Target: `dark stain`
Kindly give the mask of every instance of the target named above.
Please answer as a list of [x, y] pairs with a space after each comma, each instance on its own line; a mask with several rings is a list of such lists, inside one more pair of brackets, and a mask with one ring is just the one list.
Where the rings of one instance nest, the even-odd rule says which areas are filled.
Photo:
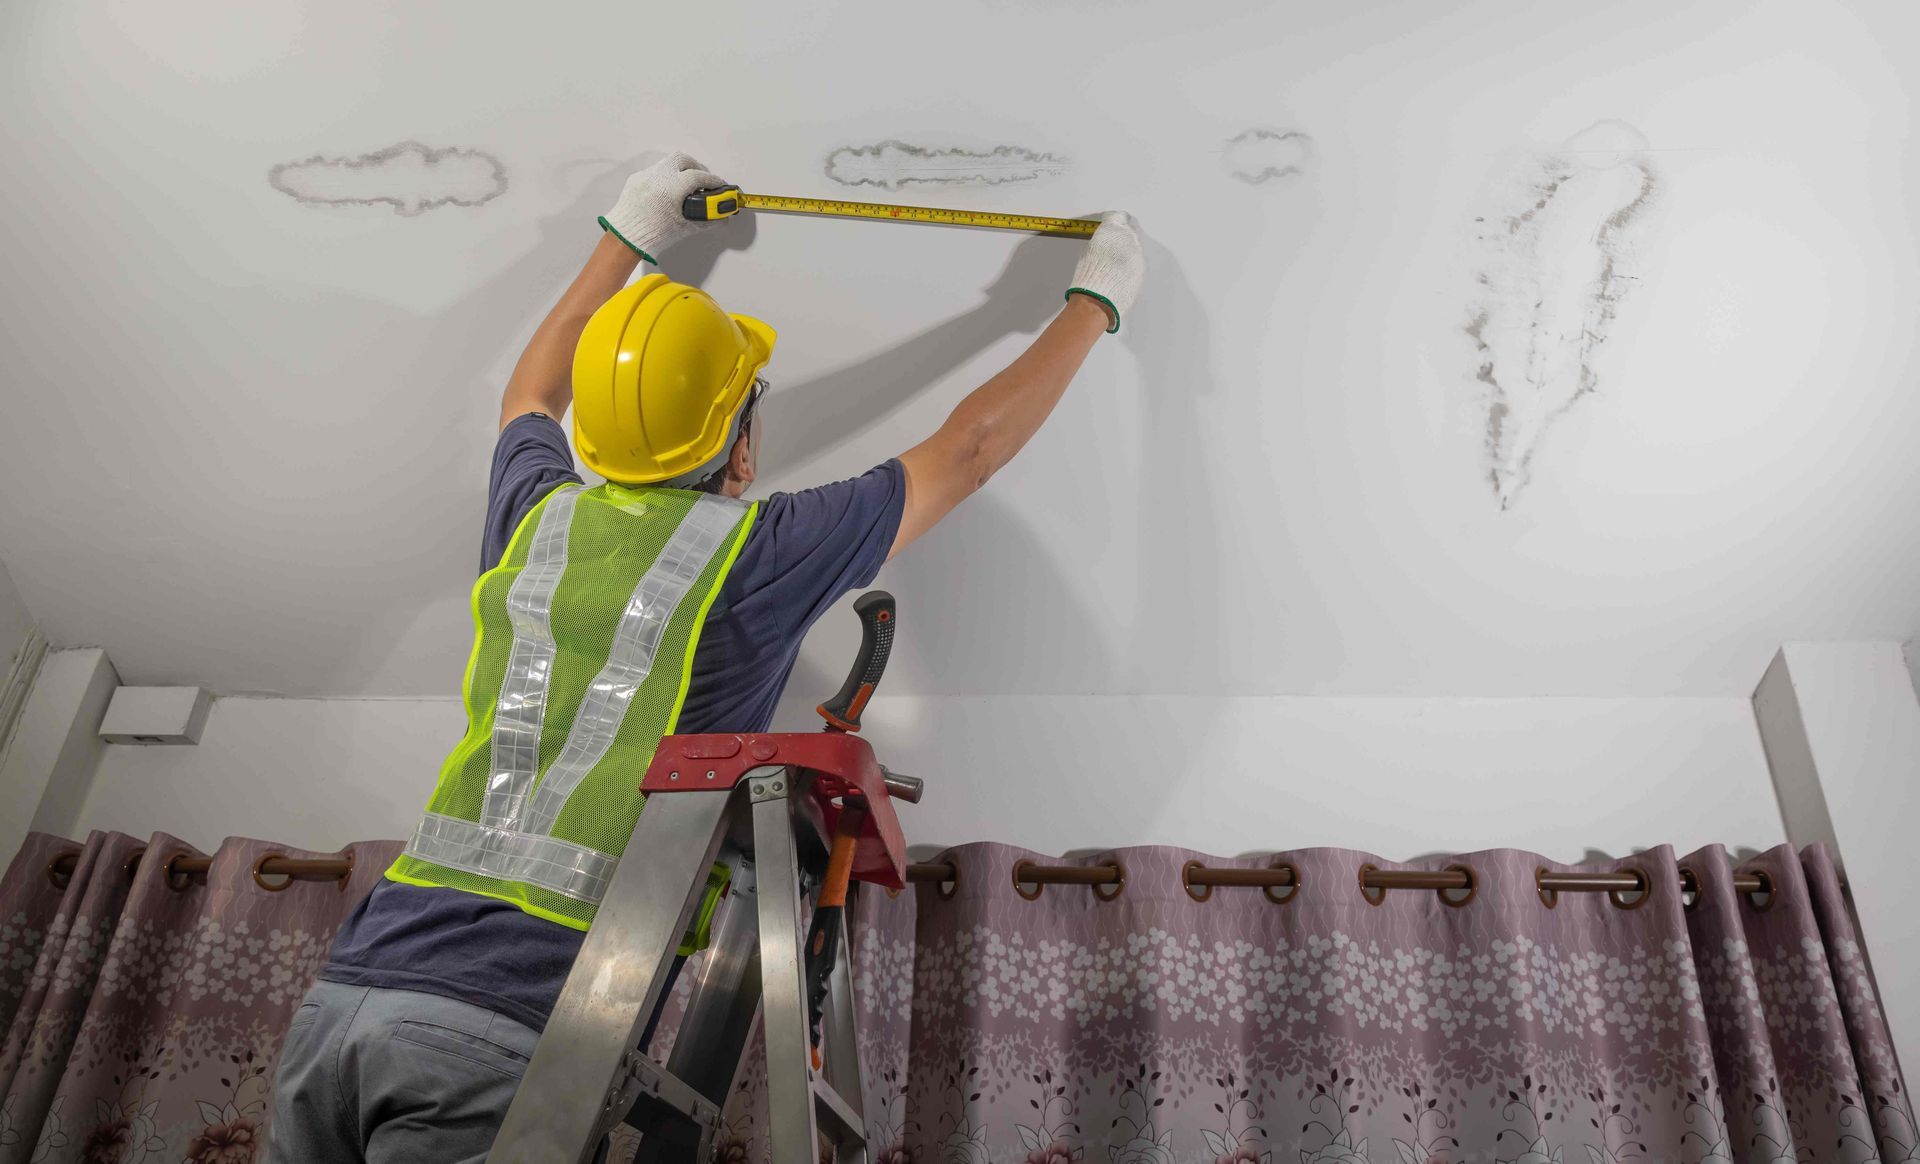
[[[411, 217], [442, 206], [476, 207], [491, 201], [508, 189], [507, 169], [497, 157], [483, 151], [453, 147], [433, 148], [411, 139], [369, 154], [350, 157], [329, 157], [317, 154], [302, 160], [277, 164], [268, 171], [268, 182], [277, 190], [309, 206], [389, 206], [399, 215]], [[346, 174], [362, 180], [380, 175], [388, 171], [397, 187], [391, 192], [322, 194], [314, 191], [315, 186], [324, 187], [328, 180]], [[416, 173], [405, 168], [416, 158], [422, 171]], [[410, 192], [398, 187], [416, 183], [418, 188]]]
[[1229, 176], [1250, 185], [1262, 185], [1304, 172], [1313, 155], [1313, 139], [1305, 132], [1254, 127], [1244, 131], [1228, 140], [1225, 152]]
[[893, 190], [908, 184], [963, 186], [997, 185], [1031, 181], [1056, 175], [1071, 167], [1070, 158], [1013, 145], [999, 145], [983, 151], [952, 147], [924, 147], [892, 138], [871, 145], [838, 147], [828, 154], [823, 165], [826, 178], [846, 186], [876, 186]]
[[1555, 176], [1549, 181], [1537, 188], [1538, 198], [1532, 207], [1518, 215], [1508, 218], [1508, 234], [1516, 234], [1525, 226], [1541, 211], [1547, 207], [1564, 182], [1573, 176], [1571, 173], [1562, 173]]

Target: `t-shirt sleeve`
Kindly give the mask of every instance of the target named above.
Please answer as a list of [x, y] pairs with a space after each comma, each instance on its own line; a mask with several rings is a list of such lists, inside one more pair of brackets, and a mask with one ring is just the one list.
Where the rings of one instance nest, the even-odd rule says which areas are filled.
[[888, 557], [900, 523], [905, 499], [905, 473], [898, 460], [890, 460], [862, 476], [794, 493], [775, 494], [762, 507], [753, 536], [762, 552], [756, 555], [764, 587], [780, 596], [777, 605], [790, 636], [799, 636], [846, 592], [870, 584]]
[[560, 485], [583, 482], [574, 468], [571, 450], [565, 431], [554, 419], [542, 413], [528, 413], [514, 419], [501, 431], [493, 453], [480, 569], [482, 573], [497, 565], [526, 514], [552, 490]]

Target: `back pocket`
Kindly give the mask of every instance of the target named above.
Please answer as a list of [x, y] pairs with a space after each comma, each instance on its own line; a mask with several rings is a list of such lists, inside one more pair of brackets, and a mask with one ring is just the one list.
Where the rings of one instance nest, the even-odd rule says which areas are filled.
[[404, 1020], [394, 1027], [391, 1038], [435, 1050], [474, 1064], [491, 1069], [516, 1079], [521, 1078], [529, 1059], [517, 1050], [483, 1037], [436, 1024], [414, 1020]]

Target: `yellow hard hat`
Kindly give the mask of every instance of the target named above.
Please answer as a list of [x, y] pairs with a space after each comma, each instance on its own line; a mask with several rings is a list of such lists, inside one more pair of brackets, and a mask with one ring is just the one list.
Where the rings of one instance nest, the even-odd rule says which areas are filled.
[[772, 352], [776, 331], [759, 320], [727, 313], [705, 292], [653, 273], [622, 290], [595, 312], [582, 332], [573, 363], [573, 428], [575, 444], [586, 466], [603, 477], [622, 484], [649, 484], [679, 479], [724, 455], [730, 447], [735, 417]]

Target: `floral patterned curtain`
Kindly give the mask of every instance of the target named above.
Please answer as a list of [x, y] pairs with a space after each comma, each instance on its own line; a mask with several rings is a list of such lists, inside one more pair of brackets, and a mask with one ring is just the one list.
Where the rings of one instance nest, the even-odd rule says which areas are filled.
[[[1320, 849], [1229, 861], [1173, 848], [1127, 848], [1083, 863], [1121, 862], [1127, 884], [1107, 901], [1087, 887], [1048, 885], [1035, 901], [1018, 896], [1009, 872], [1017, 860], [1062, 861], [1006, 846], [974, 843], [949, 852], [959, 883], [858, 899], [856, 949], [868, 1126], [882, 1164], [1068, 1164], [1462, 1164], [1481, 1161], [1546, 1164], [1920, 1161], [1920, 1143], [1851, 909], [1825, 851], [1779, 848], [1738, 864], [1766, 875], [1771, 895], [1736, 893], [1734, 864], [1718, 846], [1678, 858], [1665, 847], [1612, 863], [1567, 867], [1512, 849], [1400, 864], [1350, 850]], [[1386, 890], [1373, 905], [1359, 883], [1363, 863], [1386, 869], [1469, 867], [1476, 885], [1470, 900], [1450, 905], [1436, 891]], [[1294, 865], [1298, 890], [1217, 887], [1197, 902], [1180, 878], [1188, 860], [1219, 866]], [[1537, 891], [1536, 870], [1640, 870], [1651, 890], [1643, 895]], [[759, 1159], [750, 1081], [736, 1106], [735, 1159]], [[1682, 895], [1681, 868], [1693, 872], [1697, 893]]]
[[[0, 1164], [79, 1161], [85, 1164], [248, 1164], [264, 1155], [268, 1095], [285, 1028], [331, 943], [334, 932], [392, 859], [398, 842], [366, 842], [350, 847], [354, 872], [342, 881], [272, 880], [254, 876], [265, 856], [339, 857], [234, 837], [222, 843], [205, 878], [168, 875], [171, 857], [206, 855], [164, 832], [142, 841], [123, 834], [94, 832], [84, 844], [33, 833], [0, 882], [0, 1021], [7, 1025], [0, 1063]], [[55, 858], [79, 851], [70, 876], [54, 875]]]
[[[879, 1164], [1273, 1164], [1554, 1164], [1920, 1161], [1920, 1143], [1854, 917], [1827, 853], [1779, 848], [1736, 864], [1717, 846], [1678, 859], [1665, 847], [1612, 863], [1569, 867], [1509, 849], [1400, 865], [1354, 851], [1321, 849], [1226, 861], [1174, 848], [1129, 848], [1083, 861], [1126, 868], [1119, 893], [1053, 884], [1026, 901], [1009, 875], [1016, 860], [1055, 860], [997, 844], [952, 849], [958, 882], [855, 900], [855, 963], [869, 1127]], [[193, 851], [174, 838], [95, 833], [84, 846], [36, 834], [0, 882], [1, 1160], [245, 1164], [260, 1157], [272, 1071], [285, 1026], [343, 918], [392, 858], [394, 842], [356, 844], [351, 878], [266, 888], [252, 874], [264, 855], [320, 856], [244, 839], [224, 843], [204, 884], [171, 877], [155, 854]], [[765, 1159], [763, 1063], [744, 1070], [728, 1109], [727, 1164]], [[1188, 860], [1219, 866], [1293, 865], [1297, 890], [1217, 889], [1195, 901], [1180, 879]], [[1464, 902], [1412, 890], [1361, 893], [1360, 868], [1472, 870], [1475, 888]], [[1646, 895], [1537, 892], [1537, 870], [1640, 871]], [[47, 874], [54, 856], [80, 847], [78, 864], [63, 885]], [[1738, 893], [1734, 873], [1765, 873], [1769, 894]], [[654, 1052], [671, 1047], [676, 1004]]]

